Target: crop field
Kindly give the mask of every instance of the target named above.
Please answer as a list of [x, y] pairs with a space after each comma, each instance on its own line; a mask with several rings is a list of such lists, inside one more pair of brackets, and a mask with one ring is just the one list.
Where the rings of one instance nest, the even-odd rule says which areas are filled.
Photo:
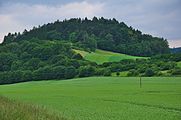
[[97, 49], [95, 52], [91, 52], [91, 53], [85, 51], [77, 50], [73, 50], [80, 54], [87, 60], [95, 62], [99, 64], [101, 64], [105, 62], [115, 62], [126, 59], [132, 59], [143, 58], [147, 58], [145, 57], [141, 57], [128, 55], [119, 53], [112, 52], [108, 51], [102, 50]]
[[18, 101], [37, 105], [41, 105], [45, 106], [49, 109], [57, 111], [68, 119], [72, 120], [181, 120], [181, 77], [142, 77], [142, 86], [140, 89], [139, 77], [89, 77], [87, 78], [79, 78], [70, 80], [66, 80], [38, 81], [22, 83], [7, 85], [0, 85], [0, 96], [4, 96], [8, 98], [17, 100]]

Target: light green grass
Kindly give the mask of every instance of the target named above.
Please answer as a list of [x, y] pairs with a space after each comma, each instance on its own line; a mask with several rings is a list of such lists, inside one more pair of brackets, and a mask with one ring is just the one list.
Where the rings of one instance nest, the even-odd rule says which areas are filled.
[[162, 77], [142, 78], [142, 88], [139, 88], [139, 78], [135, 77], [92, 77], [88, 78], [82, 78], [70, 80], [58, 81], [43, 81], [22, 83], [10, 85], [0, 85], [0, 94], [7, 97], [12, 98], [17, 100], [40, 105], [44, 105], [51, 109], [59, 110], [65, 117], [71, 118], [75, 120], [180, 120], [181, 116], [181, 77]]
[[[122, 71], [124, 72], [119, 72], [119, 76], [122, 77], [126, 77], [129, 71]], [[116, 72], [115, 72], [111, 74], [111, 76], [116, 77], [117, 76]]]
[[105, 62], [117, 62], [121, 60], [128, 59], [134, 59], [143, 58], [147, 58], [145, 57], [131, 56], [129, 55], [118, 53], [108, 51], [102, 50], [97, 49], [95, 52], [90, 52], [90, 53], [85, 51], [77, 50], [74, 49], [74, 51], [80, 54], [87, 60], [95, 62], [99, 64], [101, 64]]
[[180, 67], [181, 69], [181, 61], [179, 62], [177, 62], [178, 67]]

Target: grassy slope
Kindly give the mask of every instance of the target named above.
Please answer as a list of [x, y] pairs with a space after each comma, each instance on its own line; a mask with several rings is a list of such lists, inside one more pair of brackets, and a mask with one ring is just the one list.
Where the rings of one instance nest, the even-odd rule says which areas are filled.
[[181, 69], [181, 61], [179, 62], [177, 62], [178, 67], [180, 67]]
[[0, 93], [4, 96], [12, 98], [17, 100], [44, 105], [48, 107], [53, 108], [62, 112], [67, 117], [72, 118], [76, 120], [143, 120], [180, 120], [181, 116], [181, 77], [166, 77], [158, 78], [160, 77], [146, 78], [142, 79], [143, 83], [143, 87], [139, 89], [139, 78], [135, 77], [122, 77], [91, 77], [89, 78], [81, 78], [72, 80], [58, 81], [43, 81], [22, 83], [10, 85], [4, 85], [0, 86]]
[[91, 52], [91, 53], [79, 50], [75, 50], [75, 48], [74, 51], [77, 51], [75, 52], [79, 53], [87, 60], [95, 62], [99, 64], [101, 64], [105, 62], [114, 62], [119, 61], [125, 59], [132, 59], [141, 58], [145, 58], [147, 57], [142, 57], [132, 56], [124, 54], [117, 53], [101, 50], [97, 49], [95, 52]]
[[66, 120], [61, 117], [52, 112], [53, 113], [51, 113], [44, 108], [28, 104], [26, 104], [7, 99], [8, 98], [2, 97], [0, 97], [0, 119], [3, 120]]

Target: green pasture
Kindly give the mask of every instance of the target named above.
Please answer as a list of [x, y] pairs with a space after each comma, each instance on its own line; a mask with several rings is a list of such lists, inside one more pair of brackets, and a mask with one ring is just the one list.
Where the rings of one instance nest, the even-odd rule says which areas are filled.
[[147, 58], [145, 57], [141, 57], [128, 55], [119, 53], [112, 52], [98, 49], [97, 48], [95, 52], [90, 52], [90, 53], [85, 51], [77, 50], [74, 49], [74, 51], [80, 54], [87, 60], [98, 63], [99, 64], [101, 64], [105, 62], [117, 62], [121, 60], [128, 59], [134, 59], [143, 58]]
[[140, 88], [139, 84], [139, 77], [89, 77], [87, 78], [80, 78], [69, 80], [38, 81], [22, 83], [7, 85], [0, 85], [0, 95], [22, 102], [38, 105], [42, 105], [47, 107], [49, 109], [57, 111], [62, 115], [69, 119], [78, 120], [181, 120], [181, 77], [142, 77], [142, 88]]

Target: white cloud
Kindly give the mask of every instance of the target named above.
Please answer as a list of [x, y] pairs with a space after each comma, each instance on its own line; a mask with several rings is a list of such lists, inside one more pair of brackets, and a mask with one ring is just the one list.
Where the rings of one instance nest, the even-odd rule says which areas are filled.
[[168, 40], [169, 46], [171, 48], [177, 47], [181, 47], [181, 39], [177, 39], [179, 40]]
[[[0, 21], [1, 19], [0, 26], [1, 26], [0, 33], [0, 43], [3, 39], [3, 36], [9, 32], [16, 32], [23, 31], [23, 29], [29, 29], [33, 27], [34, 26], [41, 25], [50, 22], [52, 22], [58, 19], [63, 20], [61, 19], [79, 17], [81, 18], [86, 17], [91, 18], [94, 16], [99, 16], [99, 14], [101, 14], [103, 10], [104, 4], [100, 3], [91, 3], [84, 1], [82, 2], [76, 2], [70, 3], [63, 5], [50, 6], [46, 5], [31, 5], [31, 6], [27, 4], [14, 4], [10, 6], [8, 6], [8, 5], [3, 8], [0, 14]], [[6, 11], [6, 14], [3, 14], [3, 11]]]
[[[110, 18], [114, 17], [120, 21], [124, 22], [128, 25], [133, 27], [133, 28], [141, 30], [143, 33], [150, 34], [154, 36], [161, 37], [168, 39], [170, 41], [169, 44], [173, 44], [170, 42], [173, 42], [178, 39], [178, 41], [181, 40], [181, 34], [180, 36], [181, 26], [181, 18], [180, 20], [181, 14], [181, 8], [179, 7], [180, 1], [178, 0], [150, 0], [152, 1], [142, 0], [136, 1], [130, 0], [120, 1], [116, 0], [118, 1], [110, 1], [106, 4], [106, 8], [108, 8], [104, 11], [106, 16], [106, 17]], [[177, 46], [181, 46], [181, 42], [177, 42]]]
[[0, 44], [2, 42], [4, 35], [5, 35], [10, 32], [16, 32], [23, 29], [24, 28], [19, 22], [14, 19], [13, 18], [11, 15], [0, 15], [0, 21], [1, 19], [0, 24]]
[[11, 0], [13, 3], [6, 3], [6, 5], [0, 6], [0, 41], [2, 41], [4, 35], [10, 32], [15, 32], [22, 31], [25, 29], [29, 29], [35, 26], [41, 25], [50, 22], [52, 22], [58, 19], [63, 20], [63, 19], [82, 17], [80, 18], [86, 17], [90, 18], [94, 16], [100, 17], [113, 18], [113, 17], [119, 20], [124, 22], [129, 25], [133, 26], [133, 28], [141, 30], [144, 33], [150, 34], [154, 36], [163, 37], [169, 40], [170, 46], [181, 46], [181, 42], [176, 42], [177, 44], [173, 41], [181, 41], [180, 30], [181, 32], [181, 11], [180, 4], [181, 4], [180, 0], [138, 0], [140, 1], [131, 0], [87, 0], [80, 2], [71, 2], [74, 0], [67, 0], [67, 2], [63, 3], [57, 0], [59, 4], [49, 4], [49, 2], [46, 4], [41, 4], [40, 0], [33, 0], [35, 4], [31, 4], [27, 2], [21, 3], [17, 3], [18, 0]]

